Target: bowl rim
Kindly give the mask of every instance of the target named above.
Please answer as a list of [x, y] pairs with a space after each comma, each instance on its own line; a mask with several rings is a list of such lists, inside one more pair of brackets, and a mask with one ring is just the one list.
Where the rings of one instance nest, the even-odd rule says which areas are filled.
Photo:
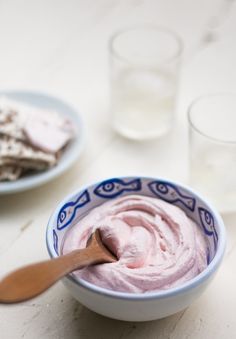
[[169, 289], [157, 291], [153, 291], [142, 293], [135, 293], [115, 291], [100, 287], [85, 280], [80, 278], [75, 278], [71, 273], [63, 278], [67, 280], [79, 287], [93, 293], [116, 299], [137, 301], [161, 299], [174, 296], [188, 292], [193, 289], [196, 288], [207, 280], [215, 273], [223, 258], [226, 246], [226, 232], [223, 220], [222, 218], [213, 205], [205, 198], [200, 194], [188, 186], [184, 184], [173, 181], [163, 177], [152, 177], [140, 175], [130, 175], [126, 176], [120, 176], [102, 179], [87, 185], [84, 185], [66, 196], [63, 200], [58, 203], [56, 208], [51, 215], [48, 222], [46, 230], [46, 244], [48, 252], [51, 258], [55, 258], [59, 256], [54, 249], [53, 244], [53, 240], [49, 233], [53, 227], [52, 219], [57, 215], [62, 206], [70, 199], [80, 192], [102, 182], [102, 181], [111, 180], [114, 178], [123, 179], [137, 179], [158, 180], [175, 185], [187, 191], [192, 194], [197, 198], [203, 201], [211, 211], [217, 221], [219, 229], [218, 230], [218, 246], [214, 257], [207, 267], [195, 277], [180, 285]]

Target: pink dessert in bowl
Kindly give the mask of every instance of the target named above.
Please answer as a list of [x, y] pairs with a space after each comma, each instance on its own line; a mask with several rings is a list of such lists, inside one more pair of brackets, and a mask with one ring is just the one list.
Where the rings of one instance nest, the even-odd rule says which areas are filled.
[[49, 220], [46, 240], [49, 253], [52, 258], [77, 248], [85, 247], [87, 239], [94, 229], [100, 228], [103, 241], [117, 256], [119, 260], [113, 264], [104, 264], [82, 269], [67, 276], [63, 281], [65, 285], [76, 299], [93, 311], [112, 318], [130, 321], [143, 321], [157, 319], [173, 314], [189, 306], [206, 288], [214, 276], [222, 260], [225, 248], [226, 240], [224, 224], [220, 216], [211, 204], [191, 189], [180, 184], [158, 178], [138, 177], [123, 177], [105, 180], [79, 190], [62, 201]]
[[118, 261], [113, 263], [91, 266], [75, 272], [76, 276], [96, 285], [110, 290], [135, 293], [142, 293], [166, 289], [180, 285], [194, 277], [204, 270], [207, 265], [207, 245], [202, 231], [180, 208], [157, 198], [135, 195], [130, 195], [124, 197], [113, 199], [95, 208], [70, 229], [66, 235], [63, 250], [64, 254], [76, 249], [86, 247], [87, 240], [96, 228], [100, 229], [103, 242], [117, 257]]

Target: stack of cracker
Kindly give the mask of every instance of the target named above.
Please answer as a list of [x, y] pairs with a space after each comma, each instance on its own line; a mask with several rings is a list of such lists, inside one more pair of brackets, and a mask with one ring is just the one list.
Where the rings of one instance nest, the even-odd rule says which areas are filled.
[[13, 101], [5, 97], [0, 97], [0, 182], [5, 180], [12, 181], [18, 179], [21, 175], [32, 173], [32, 171], [41, 171], [46, 170], [56, 165], [65, 147], [73, 137], [75, 132], [71, 121], [54, 111], [44, 110]]

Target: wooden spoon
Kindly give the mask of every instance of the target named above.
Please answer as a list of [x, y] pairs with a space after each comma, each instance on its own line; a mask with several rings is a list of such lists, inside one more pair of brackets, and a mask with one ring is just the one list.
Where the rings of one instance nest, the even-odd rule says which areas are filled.
[[117, 261], [117, 258], [103, 245], [98, 228], [91, 236], [85, 249], [75, 250], [65, 255], [63, 255], [53, 259], [26, 266], [15, 271], [6, 276], [0, 283], [0, 303], [10, 304], [11, 303], [16, 303], [28, 300], [38, 295], [46, 290], [60, 279], [69, 273], [75, 270], [80, 269], [86, 266], [102, 263], [111, 263]]

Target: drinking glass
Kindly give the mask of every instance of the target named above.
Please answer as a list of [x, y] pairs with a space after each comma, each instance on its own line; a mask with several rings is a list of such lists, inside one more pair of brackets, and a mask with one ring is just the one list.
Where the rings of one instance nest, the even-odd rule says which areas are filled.
[[234, 211], [236, 208], [236, 94], [226, 93], [203, 96], [193, 102], [188, 112], [190, 147], [190, 179], [192, 186], [207, 196], [218, 207], [220, 211], [225, 212]]
[[111, 102], [112, 124], [116, 131], [126, 137], [139, 140], [146, 139], [151, 139], [162, 135], [169, 131], [173, 123], [180, 61], [182, 52], [182, 42], [176, 33], [169, 30], [169, 29], [152, 25], [146, 25], [144, 26], [129, 28], [114, 34], [111, 38], [109, 44], [111, 76]]

